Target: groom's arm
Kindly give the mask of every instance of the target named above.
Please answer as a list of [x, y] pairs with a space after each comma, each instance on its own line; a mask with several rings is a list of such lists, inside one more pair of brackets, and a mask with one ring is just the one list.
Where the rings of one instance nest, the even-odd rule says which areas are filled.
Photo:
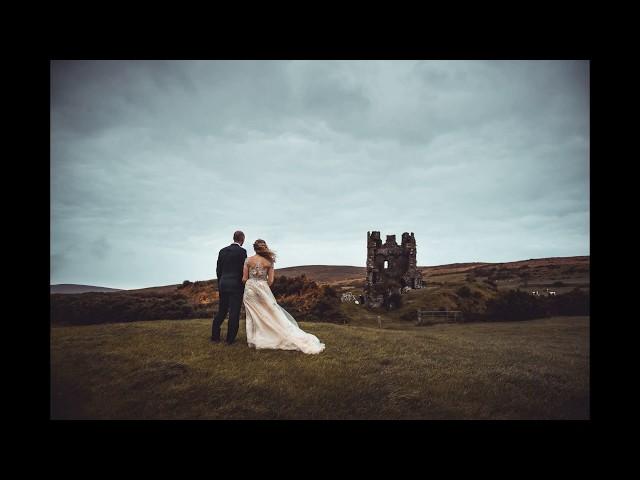
[[248, 279], [249, 274], [248, 271], [247, 258], [247, 254], [245, 249], [243, 249], [243, 256], [242, 254], [243, 259], [242, 280], [243, 285], [245, 284]]
[[243, 270], [242, 283], [245, 284], [248, 279], [249, 274], [248, 270], [248, 266], [246, 261], [246, 259], [244, 263]]
[[219, 282], [220, 278], [222, 269], [222, 261], [223, 255], [221, 250], [219, 253], [219, 254], [217, 262], [216, 271], [216, 277], [218, 280]]

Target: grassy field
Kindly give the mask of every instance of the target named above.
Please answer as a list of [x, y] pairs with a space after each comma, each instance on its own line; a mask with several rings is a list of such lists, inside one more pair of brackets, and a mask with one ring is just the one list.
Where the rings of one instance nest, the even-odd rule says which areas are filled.
[[211, 320], [158, 321], [51, 328], [51, 418], [56, 419], [589, 419], [589, 317], [558, 317], [510, 323], [446, 324], [424, 327], [386, 323], [382, 329], [367, 324], [345, 326], [321, 323], [300, 323], [327, 344], [325, 352], [313, 357], [290, 351], [254, 351], [247, 347], [243, 325], [234, 346], [209, 343]]

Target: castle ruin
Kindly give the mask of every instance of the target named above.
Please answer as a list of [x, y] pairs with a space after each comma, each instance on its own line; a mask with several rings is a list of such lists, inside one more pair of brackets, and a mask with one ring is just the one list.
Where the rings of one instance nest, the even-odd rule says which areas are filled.
[[387, 304], [389, 297], [395, 293], [401, 294], [408, 289], [422, 288], [422, 273], [417, 269], [416, 256], [416, 244], [414, 233], [403, 232], [401, 245], [397, 244], [395, 235], [387, 235], [385, 243], [381, 240], [379, 231], [367, 232], [367, 253], [365, 293], [365, 304], [372, 307], [379, 307]]

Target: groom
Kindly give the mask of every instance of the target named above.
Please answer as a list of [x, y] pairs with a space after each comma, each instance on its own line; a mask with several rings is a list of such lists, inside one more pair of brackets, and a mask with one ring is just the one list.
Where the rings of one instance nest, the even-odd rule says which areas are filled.
[[244, 285], [242, 281], [244, 261], [247, 257], [247, 252], [242, 246], [246, 235], [241, 231], [236, 231], [233, 236], [234, 243], [220, 250], [217, 262], [216, 273], [218, 281], [219, 301], [219, 309], [213, 320], [211, 342], [220, 342], [220, 327], [229, 311], [229, 319], [226, 343], [230, 345], [234, 342], [239, 326], [239, 320], [244, 291]]

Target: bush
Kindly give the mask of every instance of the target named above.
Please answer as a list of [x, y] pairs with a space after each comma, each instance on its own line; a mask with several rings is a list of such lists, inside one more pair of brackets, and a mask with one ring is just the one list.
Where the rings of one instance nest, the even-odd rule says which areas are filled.
[[574, 291], [561, 295], [548, 297], [549, 309], [554, 315], [561, 315], [572, 316], [576, 315], [581, 316], [590, 315], [590, 294], [577, 289], [572, 290]]
[[394, 310], [398, 309], [402, 306], [403, 302], [402, 296], [399, 293], [395, 292], [385, 298], [383, 305], [388, 310]]
[[[50, 318], [53, 324], [82, 325], [104, 323], [168, 319], [211, 318], [218, 303], [200, 304], [190, 298], [194, 289], [215, 287], [215, 281], [202, 281], [192, 282], [186, 281], [178, 287], [179, 292], [163, 293], [138, 293], [122, 292], [71, 294], [50, 294]], [[298, 277], [277, 277], [272, 286], [272, 291], [278, 302], [297, 319], [342, 323], [347, 323], [348, 319], [342, 312], [338, 292], [330, 286], [320, 287], [303, 275]]]
[[319, 297], [311, 309], [309, 315], [309, 319], [318, 321], [322, 321], [332, 323], [340, 323], [344, 324], [348, 322], [348, 318], [340, 309], [341, 302], [337, 292], [332, 286], [323, 286]]
[[499, 294], [497, 297], [488, 301], [486, 315], [487, 319], [501, 321], [524, 320], [545, 316], [543, 305], [539, 298], [533, 296], [527, 293], [519, 291], [508, 291]]
[[491, 275], [490, 274], [490, 279], [495, 280], [504, 280], [509, 279], [514, 277], [513, 273], [511, 272], [507, 269], [498, 269], [496, 272]]
[[495, 298], [487, 302], [486, 320], [509, 321], [532, 319], [557, 315], [568, 316], [582, 316], [590, 314], [590, 294], [576, 289], [569, 293], [561, 295], [546, 297], [537, 297], [521, 291], [514, 291], [502, 292]]
[[471, 289], [467, 286], [462, 286], [456, 291], [457, 295], [458, 295], [463, 298], [467, 298], [471, 296], [472, 294]]
[[112, 292], [106, 293], [94, 292], [79, 294], [55, 294], [50, 296], [50, 317], [53, 324], [83, 325], [101, 323], [128, 322], [145, 320], [198, 318], [211, 316], [213, 312], [212, 308], [189, 303], [186, 297], [178, 293], [169, 294], [147, 293], [124, 293]]
[[478, 267], [474, 269], [475, 274], [482, 277], [487, 276], [491, 276], [497, 271], [497, 267]]
[[462, 322], [465, 323], [477, 322], [487, 320], [486, 315], [486, 314], [478, 312], [464, 312], [462, 319]]
[[277, 297], [287, 295], [296, 295], [300, 296], [308, 292], [319, 288], [316, 282], [307, 279], [305, 274], [294, 277], [280, 276], [276, 277], [271, 287], [272, 293]]
[[331, 286], [320, 286], [315, 282], [308, 279], [305, 275], [294, 277], [283, 276], [277, 277], [271, 287], [272, 292], [279, 304], [297, 320], [303, 320], [334, 323], [347, 323], [348, 319], [342, 312], [340, 299], [337, 291]]
[[484, 280], [484, 284], [485, 283], [490, 286], [493, 290], [497, 290], [497, 286], [496, 282], [489, 278], [488, 278]]
[[416, 321], [417, 319], [417, 314], [416, 310], [410, 310], [400, 315], [399, 319], [406, 321]]

